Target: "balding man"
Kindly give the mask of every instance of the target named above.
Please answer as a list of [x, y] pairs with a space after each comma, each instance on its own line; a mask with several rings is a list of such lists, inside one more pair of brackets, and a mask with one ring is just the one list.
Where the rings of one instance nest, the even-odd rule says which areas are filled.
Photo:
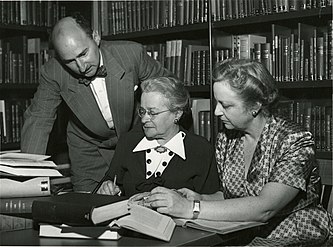
[[98, 32], [91, 29], [89, 23], [81, 16], [76, 14], [62, 19], [53, 27], [51, 38], [57, 57], [49, 60], [41, 69], [41, 78], [38, 88], [31, 105], [24, 114], [25, 119], [21, 139], [21, 152], [44, 154], [49, 140], [49, 136], [56, 118], [58, 105], [63, 101], [67, 104], [70, 110], [69, 122], [67, 129], [67, 141], [69, 152], [73, 187], [75, 191], [92, 191], [104, 175], [111, 161], [117, 141], [120, 135], [130, 130], [135, 123], [136, 115], [134, 93], [140, 82], [151, 77], [172, 75], [161, 64], [147, 55], [140, 44], [128, 41], [101, 41]]

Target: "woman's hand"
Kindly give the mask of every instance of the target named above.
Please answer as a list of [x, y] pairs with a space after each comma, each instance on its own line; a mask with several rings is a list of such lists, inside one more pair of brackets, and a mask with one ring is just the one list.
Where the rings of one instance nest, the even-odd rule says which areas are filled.
[[151, 191], [149, 196], [145, 199], [145, 204], [149, 204], [152, 208], [156, 208], [157, 211], [161, 213], [166, 214], [177, 217], [186, 218], [192, 218], [192, 213], [193, 201], [189, 200], [185, 197], [183, 195], [179, 190], [173, 190], [162, 187], [156, 187]]
[[115, 185], [113, 181], [109, 180], [108, 180], [104, 182], [103, 183], [100, 187], [97, 192], [97, 194], [116, 195], [120, 194], [121, 190], [120, 189], [117, 185]]
[[199, 201], [203, 200], [202, 195], [191, 190], [186, 188], [182, 188], [177, 190], [178, 192], [179, 193], [189, 200], [201, 200]]

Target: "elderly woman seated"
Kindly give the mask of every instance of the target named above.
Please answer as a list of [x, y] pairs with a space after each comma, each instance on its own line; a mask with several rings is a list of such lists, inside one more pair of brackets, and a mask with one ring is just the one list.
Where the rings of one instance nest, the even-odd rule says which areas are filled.
[[181, 82], [171, 77], [158, 77], [160, 78], [148, 79], [141, 84], [142, 95], [141, 96], [141, 105], [138, 110], [138, 114], [141, 118], [142, 125], [126, 134], [121, 137], [117, 145], [114, 157], [105, 178], [100, 187], [96, 189], [98, 194], [119, 194], [131, 196], [137, 193], [150, 191], [157, 186], [161, 186], [172, 189], [187, 188], [200, 193], [214, 193], [219, 190], [219, 182], [213, 147], [206, 139], [202, 137], [189, 132], [182, 128], [179, 124], [180, 119], [189, 112], [189, 94]]

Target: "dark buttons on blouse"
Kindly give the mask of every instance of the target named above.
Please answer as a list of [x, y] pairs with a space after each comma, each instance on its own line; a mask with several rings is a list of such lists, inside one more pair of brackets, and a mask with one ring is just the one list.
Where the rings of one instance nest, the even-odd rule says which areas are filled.
[[146, 152], [149, 153], [151, 152], [151, 149], [147, 149]]
[[171, 150], [169, 153], [169, 156], [172, 156], [173, 154], [173, 152]]
[[151, 163], [151, 159], [149, 159], [146, 161], [148, 165], [149, 164]]
[[156, 174], [157, 177], [160, 177], [161, 175], [160, 171], [159, 173], [158, 171]]
[[153, 173], [150, 171], [148, 171], [147, 174], [149, 176]]
[[165, 160], [162, 164], [162, 166], [166, 166], [167, 164], [167, 162]]

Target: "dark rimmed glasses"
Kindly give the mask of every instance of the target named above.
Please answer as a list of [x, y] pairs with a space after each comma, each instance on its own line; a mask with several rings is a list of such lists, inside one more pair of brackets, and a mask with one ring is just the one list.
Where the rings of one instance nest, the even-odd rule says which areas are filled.
[[147, 110], [142, 107], [139, 107], [138, 110], [138, 114], [140, 118], [143, 118], [146, 114], [151, 118], [149, 119], [153, 119], [158, 115], [165, 112], [170, 111], [169, 109], [167, 110], [162, 111], [158, 112], [152, 112], [151, 110]]

